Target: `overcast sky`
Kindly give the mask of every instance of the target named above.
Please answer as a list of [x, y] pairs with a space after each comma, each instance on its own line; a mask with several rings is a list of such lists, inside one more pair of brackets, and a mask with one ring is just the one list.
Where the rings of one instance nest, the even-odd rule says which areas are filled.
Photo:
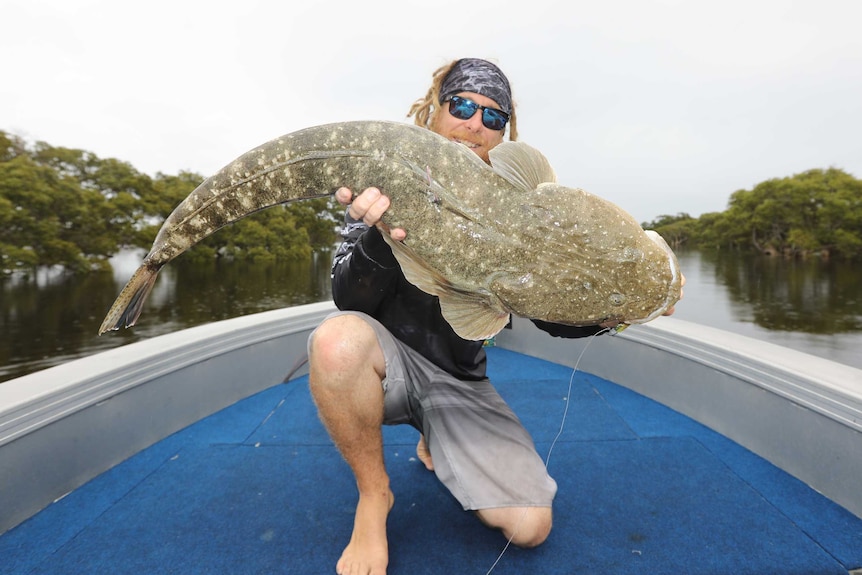
[[550, 160], [562, 184], [585, 189], [619, 204], [641, 222], [681, 211], [694, 215], [726, 209], [730, 194], [771, 178], [834, 166], [862, 178], [862, 3], [858, 0], [727, 0], [720, 2], [661, 0], [504, 0], [499, 2], [386, 0], [257, 1], [179, 0], [0, 0], [0, 46], [4, 65], [0, 81], [0, 129], [34, 141], [90, 151], [103, 158], [115, 157], [150, 175], [188, 170], [208, 176], [242, 153], [281, 134], [321, 123], [355, 120], [403, 120], [410, 104], [426, 92], [433, 69], [457, 57], [485, 57], [499, 64], [511, 80], [518, 109], [520, 139], [540, 149]]

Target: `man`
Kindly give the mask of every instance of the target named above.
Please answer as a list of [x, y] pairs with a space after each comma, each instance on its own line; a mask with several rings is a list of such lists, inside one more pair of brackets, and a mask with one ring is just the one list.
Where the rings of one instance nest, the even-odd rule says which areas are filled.
[[[350, 190], [340, 189], [335, 196], [347, 206], [344, 240], [333, 265], [333, 295], [340, 312], [328, 317], [309, 338], [310, 386], [321, 420], [354, 473], [359, 493], [352, 536], [335, 568], [340, 575], [384, 575], [388, 562], [386, 519], [394, 501], [383, 459], [381, 425], [407, 423], [421, 431], [416, 453], [429, 470], [433, 470], [466, 510], [473, 510], [483, 523], [499, 530], [516, 545], [530, 548], [545, 541], [552, 527], [551, 504], [557, 489], [526, 430], [486, 379], [486, 358], [482, 343], [460, 339], [442, 317], [437, 299], [407, 282], [381, 233], [389, 233], [396, 242], [406, 238], [404, 229], [381, 230], [380, 218], [389, 206], [388, 198], [372, 187], [355, 198]], [[508, 80], [496, 65], [481, 59], [462, 59], [436, 70], [429, 93], [410, 108], [417, 124], [470, 148], [487, 163], [490, 149], [502, 142], [507, 123], [511, 139], [516, 139], [515, 112]], [[579, 337], [597, 333], [602, 327], [579, 328], [536, 322], [538, 326], [558, 336]], [[494, 429], [493, 437], [481, 430]]]

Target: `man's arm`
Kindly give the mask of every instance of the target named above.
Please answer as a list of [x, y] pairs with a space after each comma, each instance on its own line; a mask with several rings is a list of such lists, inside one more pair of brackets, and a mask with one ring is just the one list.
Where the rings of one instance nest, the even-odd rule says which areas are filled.
[[590, 326], [570, 326], [548, 322], [541, 320], [533, 319], [532, 322], [540, 329], [555, 337], [570, 338], [579, 338], [591, 336], [603, 331], [608, 332], [608, 328], [600, 325]]
[[335, 255], [332, 270], [332, 286], [334, 302], [339, 309], [361, 311], [369, 314], [373, 314], [381, 300], [385, 297], [392, 282], [398, 278], [398, 265], [389, 247], [384, 241], [379, 230], [351, 217], [348, 210], [345, 216], [345, 225], [342, 232], [344, 240]]

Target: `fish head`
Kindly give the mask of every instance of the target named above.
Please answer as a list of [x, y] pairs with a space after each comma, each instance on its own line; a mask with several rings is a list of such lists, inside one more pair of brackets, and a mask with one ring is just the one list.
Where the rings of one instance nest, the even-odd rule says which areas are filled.
[[644, 319], [632, 321], [631, 323], [645, 323], [667, 313], [682, 297], [682, 275], [676, 255], [662, 236], [653, 230], [644, 230], [644, 234], [662, 250], [667, 255], [667, 268], [670, 274], [666, 297], [654, 311]]
[[612, 203], [582, 190], [544, 182], [533, 192], [527, 194], [515, 209], [521, 223], [515, 249], [521, 255], [509, 269], [495, 271], [489, 278], [488, 288], [515, 314], [570, 325], [598, 325], [606, 322], [645, 323], [667, 312], [680, 298], [682, 277], [676, 257], [663, 238], [654, 232], [646, 232], [631, 215]]

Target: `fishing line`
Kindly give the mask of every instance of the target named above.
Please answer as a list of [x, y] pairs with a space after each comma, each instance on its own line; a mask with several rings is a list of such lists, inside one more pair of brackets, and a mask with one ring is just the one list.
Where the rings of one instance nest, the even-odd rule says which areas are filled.
[[[606, 328], [590, 336], [574, 365], [572, 373], [569, 379], [563, 414], [559, 429], [550, 446], [545, 461], [545, 467], [548, 468], [551, 455], [556, 444], [564, 430], [569, 409], [574, 379], [576, 373], [581, 360], [592, 342], [597, 336], [606, 333], [619, 333], [624, 327], [622, 328]], [[512, 543], [520, 525], [527, 513], [528, 509], [525, 509], [515, 526], [511, 535], [498, 556], [485, 575], [489, 575], [496, 567]], [[620, 324], [622, 327], [626, 324]]]

